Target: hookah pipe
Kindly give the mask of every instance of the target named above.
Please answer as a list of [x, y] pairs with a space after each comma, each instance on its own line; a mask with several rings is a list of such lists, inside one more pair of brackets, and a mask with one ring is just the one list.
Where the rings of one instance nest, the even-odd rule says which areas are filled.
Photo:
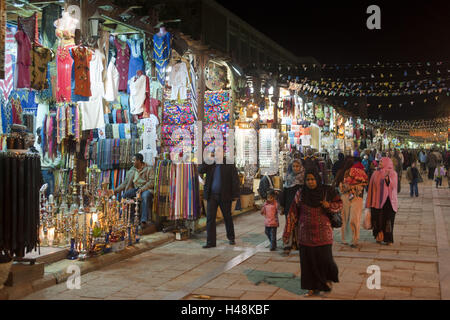
[[[44, 234], [45, 235], [46, 231], [46, 205], [47, 201], [46, 199], [45, 192], [48, 186], [48, 184], [45, 184], [41, 187], [40, 192], [40, 223], [42, 226]], [[45, 237], [42, 240], [42, 242], [45, 238]]]
[[82, 247], [81, 254], [79, 255], [79, 259], [82, 260], [86, 259], [88, 254], [88, 250], [87, 227], [87, 218], [86, 213], [84, 210], [83, 192], [83, 188], [86, 184], [85, 182], [81, 182], [79, 183], [80, 187], [80, 202], [79, 213], [78, 211], [79, 216], [83, 215], [83, 224], [82, 237], [81, 241]]
[[[127, 226], [128, 240], [128, 244], [130, 247], [133, 243], [132, 238], [132, 233], [134, 234], [134, 232], [132, 232], [131, 216], [131, 206], [132, 204], [129, 200], [127, 203]], [[136, 213], [135, 214], [136, 216]]]
[[138, 243], [140, 239], [139, 220], [138, 216], [139, 210], [139, 200], [136, 196], [135, 201], [135, 211], [133, 227], [135, 235], [134, 236], [135, 242]]

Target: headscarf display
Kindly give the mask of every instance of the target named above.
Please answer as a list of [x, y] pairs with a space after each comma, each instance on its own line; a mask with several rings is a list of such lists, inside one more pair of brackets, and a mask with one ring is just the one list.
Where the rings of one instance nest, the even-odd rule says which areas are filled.
[[[287, 173], [285, 177], [284, 188], [289, 188], [293, 187], [297, 185], [302, 185], [304, 184], [305, 176], [305, 169], [302, 164], [300, 160], [296, 159], [295, 159], [290, 162], [290, 163], [288, 167]], [[293, 170], [293, 166], [294, 162], [295, 162], [299, 163], [301, 167], [300, 172], [296, 174]]]

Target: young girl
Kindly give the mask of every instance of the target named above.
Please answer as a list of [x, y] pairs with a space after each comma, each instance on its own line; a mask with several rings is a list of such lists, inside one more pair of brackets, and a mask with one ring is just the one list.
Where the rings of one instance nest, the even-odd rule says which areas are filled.
[[279, 206], [275, 198], [275, 194], [274, 190], [269, 190], [267, 193], [267, 199], [264, 205], [261, 210], [261, 214], [265, 217], [265, 232], [271, 244], [270, 251], [275, 251], [277, 246], [277, 227], [279, 226], [278, 215]]
[[446, 172], [445, 168], [440, 161], [439, 163], [435, 170], [434, 175], [435, 180], [436, 184], [436, 188], [438, 188], [438, 186], [442, 186], [442, 181], [444, 176], [445, 177], [446, 176]]

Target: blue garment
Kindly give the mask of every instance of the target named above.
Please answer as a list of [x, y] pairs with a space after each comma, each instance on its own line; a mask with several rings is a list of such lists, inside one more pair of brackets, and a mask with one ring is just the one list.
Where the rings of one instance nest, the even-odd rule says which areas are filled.
[[153, 53], [153, 57], [155, 61], [158, 81], [159, 81], [163, 87], [165, 83], [165, 76], [166, 68], [169, 62], [171, 50], [171, 41], [172, 35], [168, 32], [164, 35], [160, 37], [157, 33], [153, 37], [153, 42], [154, 46]]
[[120, 125], [119, 123], [119, 133], [120, 139], [126, 139], [125, 130], [125, 124], [121, 123]]
[[[153, 194], [149, 191], [148, 190], [141, 193], [142, 202], [140, 207], [141, 211], [141, 216], [140, 221], [143, 222], [147, 222], [149, 217], [149, 212], [151, 216], [151, 210], [153, 199]], [[136, 193], [137, 189], [131, 189], [127, 191], [126, 191], [123, 196], [124, 198], [133, 199], [136, 197]], [[132, 206], [133, 217], [131, 219], [135, 218], [134, 217], [134, 210], [135, 206]]]
[[220, 194], [221, 192], [221, 165], [216, 165], [215, 168], [212, 184], [211, 191], [212, 194]]
[[[136, 75], [138, 70], [141, 70], [144, 74], [145, 72], [145, 66], [143, 58], [143, 39], [137, 39], [139, 40], [132, 39], [128, 39], [127, 43], [130, 49], [130, 58], [129, 63], [128, 80], [129, 80]], [[129, 86], [127, 86], [127, 91], [129, 94]]]
[[367, 174], [369, 171], [369, 161], [367, 159], [363, 159], [362, 161], [362, 165], [363, 165]]
[[267, 227], [266, 225], [265, 229], [265, 233], [267, 236], [269, 240], [271, 245], [271, 249], [276, 249], [277, 245], [277, 241], [276, 237], [277, 233], [277, 227]]
[[412, 181], [414, 182], [410, 183], [410, 195], [412, 198], [414, 194], [417, 198], [418, 196], [418, 185], [417, 181]]
[[421, 163], [425, 163], [427, 159], [427, 157], [425, 153], [421, 152], [419, 154], [419, 158]]
[[130, 109], [129, 104], [129, 95], [124, 93], [120, 93], [120, 103], [123, 109], [128, 110]]

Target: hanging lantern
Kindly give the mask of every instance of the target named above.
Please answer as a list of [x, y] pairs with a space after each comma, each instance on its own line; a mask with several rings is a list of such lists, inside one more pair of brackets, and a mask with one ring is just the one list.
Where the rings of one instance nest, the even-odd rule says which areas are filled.
[[99, 24], [103, 23], [105, 20], [99, 14], [97, 10], [94, 15], [88, 18], [90, 29], [91, 37], [95, 38], [99, 38]]

